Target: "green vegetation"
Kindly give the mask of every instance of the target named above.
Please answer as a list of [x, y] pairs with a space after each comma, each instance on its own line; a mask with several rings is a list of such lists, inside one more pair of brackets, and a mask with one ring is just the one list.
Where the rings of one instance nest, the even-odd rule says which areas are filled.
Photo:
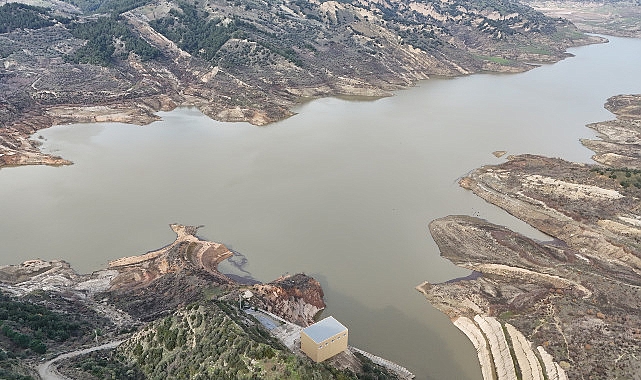
[[76, 6], [86, 13], [108, 13], [116, 15], [136, 8], [148, 4], [150, 0], [64, 0]]
[[97, 351], [92, 353], [71, 359], [58, 366], [60, 372], [66, 374], [71, 378], [81, 378], [84, 380], [99, 380], [106, 379], [129, 380], [145, 380], [144, 374], [140, 371], [135, 363], [128, 364], [123, 362], [121, 357], [113, 351]]
[[[64, 314], [53, 312], [42, 306], [26, 302], [16, 301], [0, 292], [0, 332], [10, 343], [11, 351], [29, 350], [34, 353], [39, 354], [46, 352], [46, 346], [43, 340], [50, 340], [58, 342], [64, 342], [72, 337], [84, 334], [82, 327], [79, 323]], [[3, 346], [7, 343], [3, 341]]]
[[270, 51], [281, 56], [300, 67], [302, 66], [302, 62], [295, 51], [295, 50], [290, 47], [284, 48], [279, 48], [265, 42], [259, 41], [260, 45], [266, 48]]
[[500, 38], [504, 38], [507, 36], [515, 34], [515, 30], [511, 27], [513, 23], [509, 20], [494, 20], [486, 18], [477, 26], [480, 31], [498, 36], [499, 31], [502, 34]]
[[159, 50], [153, 47], [133, 33], [128, 24], [118, 16], [111, 16], [109, 17], [101, 17], [94, 21], [85, 23], [79, 22], [75, 22], [70, 25], [70, 32], [77, 38], [87, 40], [87, 44], [68, 56], [67, 60], [74, 63], [86, 63], [107, 66], [112, 65], [114, 56], [122, 58], [126, 58], [129, 53], [133, 52], [139, 56], [142, 61], [146, 61], [158, 57], [160, 54]]
[[274, 338], [253, 318], [238, 309], [235, 304], [223, 302], [206, 302], [193, 304], [169, 317], [154, 322], [146, 327], [118, 349], [119, 360], [124, 363], [135, 364], [148, 379], [286, 379], [390, 379], [395, 377], [363, 358], [363, 374], [357, 375], [348, 371], [340, 371], [326, 364], [317, 364], [308, 359], [296, 356], [288, 351], [281, 343]]
[[[203, 301], [179, 310], [172, 315], [150, 323], [115, 351], [100, 351], [74, 358], [63, 363], [60, 370], [72, 378], [137, 380], [148, 379], [285, 379], [364, 379], [373, 380], [396, 379], [393, 375], [364, 357], [357, 355], [362, 364], [362, 372], [358, 374], [338, 370], [324, 363], [317, 364], [306, 358], [297, 356], [290, 352], [252, 317], [239, 310], [235, 303]], [[0, 292], [0, 316], [1, 320], [0, 351], [0, 379], [23, 380], [31, 379], [29, 370], [23, 359], [43, 354], [46, 350], [45, 342], [52, 345], [82, 336], [96, 326], [75, 321], [76, 316], [52, 311], [46, 307], [28, 302], [15, 300]], [[43, 301], [56, 299], [46, 294], [36, 294], [34, 298]]]
[[503, 321], [508, 321], [514, 317], [515, 315], [515, 313], [513, 311], [510, 310], [503, 312], [497, 317]]
[[8, 45], [10, 44], [0, 44], [0, 59], [3, 59], [7, 57], [13, 53], [16, 49], [11, 46]]
[[220, 49], [232, 38], [240, 38], [255, 42], [268, 52], [267, 56], [271, 53], [278, 55], [301, 67], [302, 62], [294, 49], [290, 46], [285, 47], [269, 41], [279, 41], [279, 37], [259, 30], [254, 24], [237, 18], [223, 22], [220, 18], [211, 18], [209, 13], [190, 4], [180, 3], [180, 10], [172, 9], [167, 16], [154, 20], [149, 23], [154, 29], [174, 42], [182, 49], [194, 55], [211, 62], [222, 60], [222, 66], [235, 66], [240, 65], [256, 52], [248, 51], [238, 52], [239, 54], [228, 52], [221, 54]]
[[[3, 360], [0, 360], [0, 379], [7, 380], [34, 380], [33, 377], [19, 373], [15, 366]], [[0, 359], [2, 356], [0, 354]]]
[[6, 351], [3, 347], [0, 351], [0, 379], [15, 380], [33, 380], [33, 378], [28, 375], [28, 371], [20, 360], [18, 359], [13, 351]]
[[[362, 365], [363, 373], [357, 375], [357, 379], [370, 380], [377, 380], [394, 379], [398, 378], [394, 375], [390, 374], [385, 368], [375, 364], [363, 355], [359, 353], [355, 353], [355, 356], [361, 361]], [[338, 376], [336, 378], [340, 379], [342, 377]]]
[[502, 65], [508, 65], [513, 64], [511, 60], [500, 57], [490, 56], [478, 56], [480, 59], [495, 63]]
[[7, 3], [7, 4], [0, 6], [0, 33], [8, 33], [16, 29], [39, 29], [45, 27], [54, 25], [54, 20], [49, 16], [50, 10], [46, 8], [17, 3]]
[[407, 43], [419, 49], [426, 51], [432, 51], [436, 49], [443, 44], [438, 38], [433, 30], [427, 30], [417, 27], [410, 29], [399, 29], [398, 32], [399, 36], [403, 38], [403, 43]]
[[622, 187], [627, 188], [631, 186], [641, 190], [641, 170], [637, 169], [619, 168], [613, 168], [595, 167], [590, 170], [602, 176], [606, 176], [612, 179], [617, 180]]
[[150, 22], [150, 26], [171, 40], [177, 43], [179, 47], [193, 55], [197, 55], [209, 61], [213, 60], [221, 46], [230, 39], [232, 35], [238, 28], [235, 23], [223, 24], [220, 19], [215, 19], [208, 20], [209, 15], [206, 11], [198, 10], [195, 6], [184, 3], [180, 4], [181, 12], [173, 9], [169, 12], [168, 16]]
[[46, 307], [28, 302], [15, 300], [0, 291], [0, 379], [25, 380], [30, 378], [24, 364], [20, 359], [44, 354], [47, 350], [47, 345], [54, 345], [84, 336], [88, 329], [87, 325], [76, 320], [74, 316], [52, 311]]
[[527, 53], [543, 55], [551, 55], [554, 53], [549, 47], [543, 46], [531, 46], [527, 45], [529, 46], [524, 46], [521, 50]]

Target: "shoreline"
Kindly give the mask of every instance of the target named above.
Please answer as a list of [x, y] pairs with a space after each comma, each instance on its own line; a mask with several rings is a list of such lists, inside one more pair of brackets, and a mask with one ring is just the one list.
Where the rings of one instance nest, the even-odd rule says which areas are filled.
[[[294, 116], [294, 109], [310, 101], [327, 97], [348, 98], [355, 98], [360, 101], [370, 101], [394, 95], [395, 92], [415, 86], [422, 81], [434, 78], [453, 78], [482, 73], [511, 74], [525, 72], [536, 68], [543, 64], [552, 64], [572, 56], [565, 51], [561, 54], [546, 56], [536, 55], [538, 62], [533, 64], [528, 61], [514, 61], [514, 65], [496, 65], [461, 71], [450, 71], [441, 74], [422, 68], [415, 70], [411, 79], [398, 78], [388, 73], [380, 73], [374, 83], [354, 81], [350, 84], [347, 78], [338, 78], [340, 83], [323, 83], [310, 87], [291, 87], [287, 89], [289, 95], [279, 94], [268, 94], [259, 108], [248, 108], [227, 104], [229, 100], [221, 94], [213, 95], [206, 100], [196, 89], [190, 87], [181, 95], [167, 91], [144, 97], [88, 104], [62, 103], [49, 106], [33, 103], [30, 109], [22, 110], [20, 120], [7, 123], [0, 128], [0, 167], [15, 167], [27, 165], [40, 165], [57, 166], [74, 164], [64, 158], [42, 152], [31, 136], [40, 130], [59, 125], [82, 123], [115, 122], [138, 125], [147, 125], [160, 119], [155, 113], [159, 111], [171, 111], [179, 107], [193, 107], [214, 120], [225, 122], [246, 122], [258, 126], [262, 126]], [[565, 45], [565, 49], [607, 42], [605, 38], [584, 34], [584, 38]]]
[[618, 377], [633, 378], [641, 374], [641, 366], [633, 359], [641, 353], [641, 320], [635, 312], [641, 291], [641, 225], [638, 198], [641, 194], [641, 153], [636, 149], [641, 143], [641, 138], [636, 132], [641, 121], [641, 94], [612, 96], [604, 106], [615, 115], [616, 119], [586, 125], [600, 132], [599, 140], [581, 140], [587, 148], [595, 147], [595, 160], [608, 166], [576, 163], [533, 155], [509, 156], [507, 162], [475, 169], [459, 180], [461, 186], [553, 238], [549, 241], [536, 241], [503, 227], [470, 216], [449, 216], [430, 222], [430, 231], [440, 250], [442, 256], [456, 265], [473, 271], [472, 275], [439, 284], [422, 283], [416, 287], [431, 304], [449, 317], [454, 325], [466, 335], [476, 348], [484, 380], [513, 378], [517, 372], [535, 379], [579, 379], [593, 372], [604, 378]]
[[[303, 328], [316, 322], [314, 317], [325, 308], [323, 289], [317, 280], [303, 273], [282, 276], [268, 283], [245, 284], [236, 282], [218, 271], [217, 265], [234, 254], [224, 244], [199, 238], [196, 234], [199, 227], [171, 223], [170, 228], [177, 234], [174, 242], [156, 250], [111, 261], [106, 268], [83, 275], [76, 273], [67, 262], [59, 261], [28, 260], [18, 265], [0, 266], [0, 290], [25, 303], [43, 304], [34, 300], [34, 294], [47, 300], [44, 304], [53, 309], [56, 301], [66, 302], [78, 316], [104, 323], [100, 331], [93, 329], [90, 337], [53, 345], [51, 341], [46, 341], [49, 351], [35, 355], [28, 353], [15, 366], [47, 379], [76, 378], [80, 378], [83, 370], [64, 361], [100, 350], [110, 350], [122, 346], [121, 354], [129, 354], [129, 360], [137, 359], [138, 370], [144, 367], [145, 357], [130, 353], [154, 326], [164, 325], [167, 332], [167, 321], [173, 318], [190, 317], [185, 320], [191, 335], [205, 328], [214, 329], [222, 325], [233, 333], [229, 336], [234, 339], [244, 332], [251, 334], [256, 345], [260, 342], [265, 343], [268, 334], [273, 341], [280, 340], [282, 344], [272, 346], [280, 351], [288, 350], [301, 363], [312, 363], [300, 350], [299, 335]], [[398, 364], [350, 346], [347, 350], [326, 361], [323, 365], [332, 367], [340, 373], [368, 373], [374, 365], [377, 373], [384, 368], [384, 379], [413, 379], [414, 375]], [[190, 312], [219, 307], [233, 320], [243, 324], [235, 330], [228, 322], [217, 320], [209, 324], [201, 319], [192, 318]], [[191, 348], [183, 342], [167, 348], [161, 354], [171, 356], [179, 348], [192, 355], [198, 348], [195, 335]], [[244, 314], [256, 316], [256, 309], [278, 323], [265, 325], [265, 330], [256, 329], [262, 320], [240, 316]], [[278, 371], [272, 360], [268, 362], [270, 371]], [[85, 309], [94, 311], [91, 318]], [[355, 351], [367, 358], [354, 356]]]

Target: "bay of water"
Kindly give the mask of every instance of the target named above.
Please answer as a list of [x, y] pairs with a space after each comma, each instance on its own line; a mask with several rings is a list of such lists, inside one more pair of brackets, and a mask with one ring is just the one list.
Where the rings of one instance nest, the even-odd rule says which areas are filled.
[[480, 379], [480, 372], [473, 346], [442, 314], [430, 306], [414, 288], [423, 281], [440, 282], [469, 274], [442, 259], [426, 227], [431, 220], [451, 214], [473, 214], [543, 240], [543, 235], [457, 186], [457, 179], [476, 167], [505, 161], [490, 154], [499, 149], [512, 154], [533, 153], [590, 163], [591, 152], [580, 145], [578, 139], [595, 137], [585, 124], [613, 118], [602, 106], [610, 95], [641, 92], [641, 40], [612, 38], [610, 43], [571, 49], [577, 56], [518, 75], [481, 74], [451, 79], [431, 79], [384, 99], [361, 101], [327, 98], [301, 104], [295, 116], [267, 127], [213, 121], [192, 108], [159, 113], [163, 120], [143, 127], [112, 123], [57, 126], [37, 133], [45, 138], [43, 149], [76, 162], [73, 166], [7, 168], [0, 170], [0, 264], [14, 264], [30, 258], [65, 259], [82, 273], [101, 268], [111, 259], [144, 253], [174, 241], [168, 223], [203, 225], [200, 236], [225, 243], [249, 259], [245, 269], [260, 281], [269, 281], [285, 273], [304, 272], [318, 278], [324, 287], [328, 307], [323, 315], [333, 315], [350, 329], [350, 344], [405, 365], [421, 379]]

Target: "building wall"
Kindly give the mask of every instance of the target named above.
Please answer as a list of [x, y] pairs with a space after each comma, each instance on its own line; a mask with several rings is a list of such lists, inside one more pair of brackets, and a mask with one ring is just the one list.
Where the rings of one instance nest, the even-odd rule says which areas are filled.
[[301, 350], [315, 362], [319, 362], [318, 358], [319, 344], [315, 343], [308, 335], [301, 331]]
[[348, 331], [345, 330], [320, 343], [315, 342], [304, 332], [301, 333], [301, 350], [315, 362], [321, 362], [347, 349], [348, 343]]

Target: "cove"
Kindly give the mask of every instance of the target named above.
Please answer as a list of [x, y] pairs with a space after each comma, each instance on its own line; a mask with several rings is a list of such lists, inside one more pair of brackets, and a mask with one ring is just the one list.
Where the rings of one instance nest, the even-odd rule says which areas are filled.
[[35, 134], [43, 137], [43, 149], [75, 162], [73, 166], [4, 168], [0, 172], [0, 264], [13, 264], [32, 258], [68, 260], [78, 271], [90, 271], [105, 266], [108, 260], [153, 250], [174, 240], [168, 224], [175, 222], [206, 226], [199, 231], [204, 238], [222, 242], [247, 258], [246, 270], [259, 280], [267, 281], [287, 272], [305, 272], [322, 281], [328, 307], [324, 315], [332, 315], [350, 328], [350, 343], [407, 367], [421, 379], [479, 379], [480, 372], [472, 344], [439, 312], [432, 308], [413, 287], [423, 281], [438, 282], [470, 274], [442, 259], [426, 228], [430, 220], [450, 214], [472, 214], [541, 239], [546, 238], [521, 222], [458, 187], [457, 179], [475, 167], [504, 161], [491, 155], [494, 150], [507, 150], [508, 154], [533, 153], [590, 163], [591, 152], [580, 145], [579, 138], [595, 137], [585, 124], [613, 117], [602, 105], [610, 95], [641, 92], [641, 40], [610, 38], [610, 43], [571, 49], [575, 57], [516, 75], [481, 74], [451, 79], [431, 79], [387, 98], [370, 101], [325, 98], [302, 104], [294, 117], [265, 127], [212, 121], [193, 108], [159, 113], [163, 120], [143, 127], [111, 123], [57, 126]]

